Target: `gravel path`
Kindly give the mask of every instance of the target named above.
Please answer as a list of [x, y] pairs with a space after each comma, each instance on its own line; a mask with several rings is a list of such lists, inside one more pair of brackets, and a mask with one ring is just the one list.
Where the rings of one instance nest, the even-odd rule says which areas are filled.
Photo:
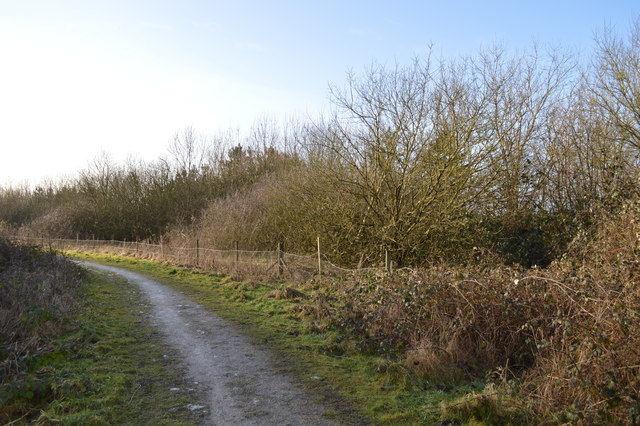
[[176, 291], [144, 276], [124, 269], [85, 262], [79, 262], [88, 267], [120, 275], [141, 289], [150, 304], [150, 318], [153, 325], [161, 332], [167, 343], [175, 349], [186, 367], [189, 381], [204, 395], [204, 405], [194, 405], [190, 409], [207, 411], [206, 424], [219, 425], [332, 425], [339, 424], [323, 416], [324, 408], [319, 405], [287, 376], [277, 373], [268, 353], [263, 349], [249, 342], [234, 325], [201, 307]]

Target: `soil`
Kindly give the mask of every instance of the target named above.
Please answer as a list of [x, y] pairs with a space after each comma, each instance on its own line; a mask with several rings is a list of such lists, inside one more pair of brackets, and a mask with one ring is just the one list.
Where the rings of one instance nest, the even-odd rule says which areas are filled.
[[269, 351], [250, 342], [235, 325], [206, 310], [177, 291], [144, 276], [124, 269], [85, 262], [79, 262], [87, 267], [119, 275], [140, 288], [149, 305], [149, 319], [177, 355], [179, 367], [186, 372], [185, 382], [202, 396], [199, 402], [190, 405], [186, 408], [200, 412], [203, 424], [225, 425], [336, 425], [341, 423], [326, 416], [333, 411], [322, 406], [293, 378], [279, 371], [274, 356]]

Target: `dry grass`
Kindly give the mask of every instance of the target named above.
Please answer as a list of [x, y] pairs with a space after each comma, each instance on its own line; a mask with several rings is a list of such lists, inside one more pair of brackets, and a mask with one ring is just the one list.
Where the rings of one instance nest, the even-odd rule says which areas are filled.
[[593, 238], [577, 240], [569, 254], [549, 272], [555, 276], [546, 278], [552, 285], [554, 302], [558, 307], [558, 313], [550, 319], [546, 332], [539, 332], [540, 345], [535, 364], [525, 376], [528, 393], [538, 401], [541, 412], [559, 414], [562, 420], [636, 423], [640, 422], [640, 202], [627, 202], [618, 214], [605, 217]]
[[68, 317], [78, 308], [77, 293], [81, 285], [83, 274], [82, 270], [54, 253], [31, 247], [17, 247], [0, 237], [0, 358], [2, 374], [0, 384], [8, 383], [25, 368], [24, 364], [35, 352], [41, 355], [46, 354], [49, 341], [56, 336], [65, 328]]
[[393, 352], [404, 357], [408, 369], [430, 381], [452, 383], [469, 379], [499, 376], [500, 380], [517, 379], [519, 396], [532, 402], [533, 410], [543, 419], [592, 423], [638, 423], [640, 415], [640, 202], [634, 201], [626, 204], [617, 214], [604, 217], [596, 233], [576, 240], [567, 256], [543, 270], [501, 266], [494, 262], [454, 268], [441, 266], [419, 271], [402, 271], [393, 275], [332, 283], [333, 291], [316, 293], [309, 303], [313, 308], [308, 313], [349, 331], [358, 338], [360, 351]]

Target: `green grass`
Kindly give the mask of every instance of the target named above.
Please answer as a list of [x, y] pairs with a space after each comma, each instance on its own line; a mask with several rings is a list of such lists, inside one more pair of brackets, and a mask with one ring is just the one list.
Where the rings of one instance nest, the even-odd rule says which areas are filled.
[[[83, 308], [77, 317], [73, 318], [71, 330], [54, 342], [55, 350], [47, 352], [46, 356], [31, 355], [30, 366], [19, 379], [0, 391], [4, 401], [0, 409], [20, 425], [35, 421], [39, 424], [156, 424], [180, 425], [197, 423], [198, 418], [185, 406], [193, 401], [182, 381], [180, 371], [175, 370], [175, 358], [144, 318], [145, 307], [141, 305], [140, 295], [135, 287], [120, 278], [90, 272], [83, 294]], [[182, 391], [170, 391], [177, 387]]]
[[296, 376], [317, 396], [318, 401], [332, 407], [337, 418], [355, 424], [371, 423], [384, 425], [405, 424], [430, 424], [447, 420], [442, 407], [471, 394], [481, 394], [484, 384], [475, 382], [455, 387], [444, 387], [418, 380], [401, 363], [378, 356], [360, 353], [354, 349], [357, 345], [347, 337], [317, 321], [313, 322], [295, 315], [307, 301], [273, 298], [274, 290], [283, 287], [284, 282], [266, 285], [252, 282], [236, 282], [225, 276], [137, 259], [112, 255], [71, 252], [73, 257], [129, 269], [146, 275], [179, 290], [192, 299], [221, 316], [241, 325], [245, 332], [257, 343], [268, 345], [278, 356], [280, 370]]

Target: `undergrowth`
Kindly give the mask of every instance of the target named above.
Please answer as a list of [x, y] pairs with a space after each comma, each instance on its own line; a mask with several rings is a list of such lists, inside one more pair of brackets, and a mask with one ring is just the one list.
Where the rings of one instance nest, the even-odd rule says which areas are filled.
[[[308, 313], [318, 320], [326, 321], [358, 338], [358, 349], [366, 352], [400, 354], [406, 367], [423, 379], [439, 383], [457, 383], [480, 378], [489, 378], [502, 386], [502, 392], [513, 393], [521, 402], [521, 411], [552, 422], [617, 423], [639, 423], [640, 417], [640, 202], [628, 201], [617, 214], [605, 215], [595, 233], [576, 239], [566, 255], [545, 269], [509, 267], [490, 262], [464, 266], [437, 266], [417, 271], [403, 271], [390, 275], [340, 281], [329, 280], [316, 284], [321, 290], [312, 297]], [[495, 404], [494, 399], [481, 396], [488, 405]]]
[[49, 401], [64, 388], [75, 388], [77, 384], [55, 381], [47, 372], [50, 367], [74, 349], [71, 342], [57, 343], [55, 339], [74, 325], [68, 320], [79, 310], [78, 295], [85, 276], [81, 269], [49, 252], [33, 247], [22, 247], [14, 246], [4, 239], [0, 239], [0, 408], [0, 419], [3, 423], [16, 413], [22, 413], [23, 407]]
[[171, 353], [162, 344], [160, 338], [145, 321], [137, 290], [127, 282], [88, 273], [60, 256], [33, 248], [15, 247], [0, 239], [0, 270], [2, 321], [2, 341], [0, 387], [0, 424], [13, 424], [152, 424], [191, 424], [199, 420], [187, 408], [187, 403], [195, 397], [184, 391], [171, 392], [170, 387], [185, 389]]
[[[637, 424], [640, 420], [640, 226], [640, 202], [630, 200], [615, 213], [604, 214], [596, 230], [575, 239], [566, 255], [546, 268], [507, 266], [490, 258], [462, 266], [437, 265], [419, 270], [402, 270], [393, 274], [343, 279], [320, 277], [301, 283], [266, 285], [249, 281], [239, 283], [218, 276], [212, 283], [210, 274], [200, 272], [178, 285], [212, 308], [221, 309], [234, 319], [272, 330], [265, 335], [297, 353], [304, 352], [316, 370], [321, 363], [331, 367], [322, 371], [332, 378], [371, 419], [386, 424], [413, 422], [478, 422], [488, 424], [554, 423], [615, 424]], [[151, 262], [133, 261], [157, 274], [178, 278], [192, 274], [185, 269], [168, 266], [150, 266]], [[354, 391], [356, 386], [364, 386], [366, 390]], [[117, 262], [118, 257], [102, 256]]]

